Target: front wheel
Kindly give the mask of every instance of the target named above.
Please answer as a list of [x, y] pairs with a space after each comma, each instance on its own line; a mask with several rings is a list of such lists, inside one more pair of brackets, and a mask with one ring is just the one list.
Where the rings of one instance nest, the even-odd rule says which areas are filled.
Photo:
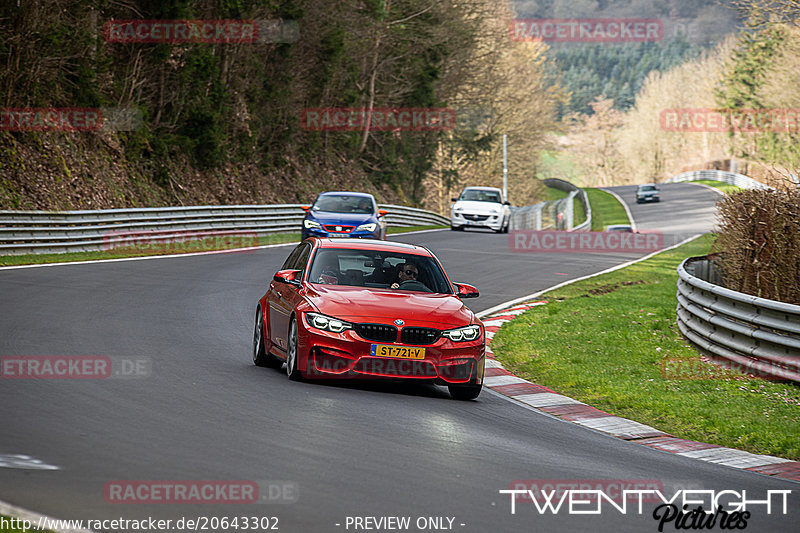
[[298, 368], [298, 338], [296, 318], [293, 317], [290, 323], [286, 363], [286, 370], [288, 378], [293, 381], [300, 381], [302, 376]]
[[473, 400], [478, 397], [482, 389], [482, 385], [470, 384], [472, 385], [449, 385], [448, 387], [450, 394], [453, 399], [462, 401]]
[[264, 331], [263, 316], [260, 306], [257, 310], [257, 315], [255, 321], [255, 326], [253, 344], [253, 361], [256, 366], [277, 368], [280, 365], [281, 361], [271, 354], [266, 352], [265, 348]]

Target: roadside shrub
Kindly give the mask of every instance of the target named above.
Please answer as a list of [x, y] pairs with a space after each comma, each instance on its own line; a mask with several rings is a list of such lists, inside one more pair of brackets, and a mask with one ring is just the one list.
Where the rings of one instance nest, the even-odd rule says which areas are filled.
[[720, 253], [717, 263], [721, 269], [725, 286], [733, 290], [764, 298], [800, 305], [800, 190], [771, 191], [767, 190], [746, 190], [726, 198], [718, 204], [718, 237], [711, 251]]

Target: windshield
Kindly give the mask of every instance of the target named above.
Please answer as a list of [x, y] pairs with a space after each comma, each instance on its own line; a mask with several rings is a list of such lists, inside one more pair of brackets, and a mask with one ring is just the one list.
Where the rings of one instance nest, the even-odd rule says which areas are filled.
[[312, 211], [318, 211], [338, 213], [371, 214], [375, 212], [373, 201], [368, 197], [353, 195], [325, 195], [317, 198], [312, 207]]
[[396, 282], [398, 290], [452, 294], [452, 290], [441, 268], [436, 260], [430, 257], [396, 252], [376, 252], [364, 250], [340, 249], [326, 249], [318, 250], [313, 258], [308, 279], [311, 283], [357, 286], [379, 289], [390, 289]]
[[644, 186], [639, 186], [640, 191], [652, 191], [656, 190], [656, 187], [653, 185], [642, 185]]
[[472, 189], [468, 189], [463, 191], [459, 199], [462, 201], [474, 201], [498, 203], [502, 203], [500, 193], [496, 191], [491, 191]]

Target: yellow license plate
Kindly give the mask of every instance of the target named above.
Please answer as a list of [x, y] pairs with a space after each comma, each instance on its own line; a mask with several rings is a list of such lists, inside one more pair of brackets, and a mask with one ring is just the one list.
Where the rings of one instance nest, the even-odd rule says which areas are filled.
[[371, 355], [381, 357], [386, 357], [421, 360], [425, 358], [425, 348], [403, 346], [381, 345], [371, 344]]

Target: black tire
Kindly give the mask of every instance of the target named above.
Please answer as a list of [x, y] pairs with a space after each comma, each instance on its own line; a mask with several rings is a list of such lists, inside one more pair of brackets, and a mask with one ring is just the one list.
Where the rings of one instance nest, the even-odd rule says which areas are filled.
[[281, 361], [270, 353], [266, 352], [265, 347], [264, 334], [263, 315], [260, 306], [257, 310], [255, 322], [253, 345], [253, 361], [256, 366], [276, 368], [280, 366]]
[[287, 352], [286, 365], [286, 372], [289, 379], [293, 381], [298, 381], [302, 380], [302, 376], [298, 368], [298, 361], [297, 346], [298, 342], [297, 335], [297, 329], [296, 318], [292, 317], [289, 328]]
[[448, 387], [451, 397], [456, 400], [463, 401], [473, 400], [477, 398], [481, 392], [482, 388], [482, 385], [469, 384], [471, 385], [449, 385]]
[[463, 226], [455, 226], [451, 225], [450, 228], [453, 231], [463, 231]]

